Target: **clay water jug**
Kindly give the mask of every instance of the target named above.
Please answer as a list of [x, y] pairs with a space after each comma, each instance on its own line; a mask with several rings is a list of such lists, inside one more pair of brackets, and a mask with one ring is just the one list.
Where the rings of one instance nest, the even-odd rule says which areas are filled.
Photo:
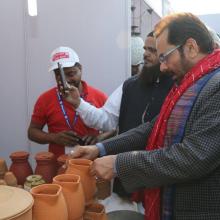
[[90, 166], [92, 165], [92, 161], [91, 160], [83, 159], [70, 159], [68, 163], [68, 167], [66, 171], [67, 174], [72, 174], [79, 175], [81, 178], [81, 180], [85, 197], [86, 204], [90, 203], [94, 200], [94, 196], [96, 191], [96, 182], [95, 177], [90, 174]]
[[37, 153], [35, 157], [37, 165], [36, 166], [35, 170], [35, 174], [40, 175], [42, 176], [46, 183], [51, 183], [53, 179], [53, 178], [56, 174], [57, 170], [57, 167], [54, 154], [50, 152], [46, 152], [42, 151], [42, 152]]
[[101, 204], [97, 203], [94, 203], [90, 204], [86, 206], [86, 210], [84, 214], [84, 220], [107, 220], [107, 216], [105, 212], [104, 206]]
[[64, 197], [67, 205], [68, 213], [68, 219], [71, 220], [82, 220], [85, 207], [85, 199], [84, 194], [81, 183], [80, 178], [80, 176], [72, 174], [60, 174], [62, 175], [58, 175], [53, 178], [53, 183], [60, 185], [62, 188]]
[[23, 185], [26, 179], [26, 177], [33, 174], [33, 172], [28, 160], [29, 154], [28, 152], [22, 151], [15, 151], [17, 152], [13, 152], [10, 156], [12, 163], [9, 170], [14, 173], [15, 177], [16, 176], [18, 183], [18, 185]]
[[68, 220], [68, 215], [66, 203], [62, 192], [62, 188], [60, 185], [54, 184], [43, 184], [32, 188], [30, 191], [34, 199], [33, 214], [33, 220]]

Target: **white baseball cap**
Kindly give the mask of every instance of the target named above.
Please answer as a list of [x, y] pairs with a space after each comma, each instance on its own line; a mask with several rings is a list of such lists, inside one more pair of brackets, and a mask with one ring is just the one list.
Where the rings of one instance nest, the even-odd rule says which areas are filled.
[[144, 44], [144, 42], [142, 38], [138, 36], [132, 36], [131, 39], [131, 65], [137, 65], [143, 62], [144, 48], [143, 50]]
[[59, 62], [62, 66], [63, 67], [71, 67], [75, 65], [77, 63], [79, 63], [79, 58], [76, 52], [72, 49], [68, 47], [63, 47], [59, 47], [52, 51], [50, 58], [50, 64], [49, 71], [50, 71], [54, 70], [58, 68], [58, 64]]

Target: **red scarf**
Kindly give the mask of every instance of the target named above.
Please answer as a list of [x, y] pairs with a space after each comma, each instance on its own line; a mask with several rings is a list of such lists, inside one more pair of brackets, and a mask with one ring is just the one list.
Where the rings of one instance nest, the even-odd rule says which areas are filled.
[[[187, 73], [185, 75], [178, 87], [174, 86], [166, 98], [162, 106], [160, 113], [156, 122], [155, 123], [147, 143], [146, 150], [149, 151], [162, 148], [164, 147], [164, 141], [166, 133], [167, 127], [167, 123], [174, 107], [185, 91], [195, 82], [205, 75], [211, 72], [216, 69], [220, 66], [220, 50], [216, 50], [212, 53], [201, 60]], [[145, 208], [145, 220], [160, 220], [160, 203], [161, 205], [160, 197], [160, 188], [155, 188], [153, 189], [145, 190], [144, 200]]]

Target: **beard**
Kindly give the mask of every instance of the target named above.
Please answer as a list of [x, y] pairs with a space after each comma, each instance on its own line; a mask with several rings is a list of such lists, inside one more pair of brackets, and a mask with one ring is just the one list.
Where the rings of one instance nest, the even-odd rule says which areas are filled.
[[143, 67], [139, 76], [139, 80], [141, 84], [146, 85], [154, 83], [157, 80], [161, 73], [160, 68], [160, 63], [157, 64], [150, 67], [143, 66]]
[[75, 82], [71, 81], [73, 82], [68, 82], [69, 85], [72, 86], [79, 88], [80, 82], [82, 81], [73, 81]]
[[[193, 64], [188, 60], [186, 58], [183, 52], [184, 51], [180, 51], [180, 55], [181, 57], [179, 66], [180, 66], [179, 74], [178, 75], [175, 80], [176, 84], [179, 85], [184, 77], [190, 70], [193, 66]], [[172, 73], [172, 75], [176, 75], [176, 73]]]

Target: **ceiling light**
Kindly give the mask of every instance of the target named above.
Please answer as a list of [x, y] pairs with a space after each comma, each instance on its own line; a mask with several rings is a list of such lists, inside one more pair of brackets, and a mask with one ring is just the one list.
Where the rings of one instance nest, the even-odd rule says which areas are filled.
[[28, 0], [28, 14], [31, 16], [37, 16], [37, 0]]

